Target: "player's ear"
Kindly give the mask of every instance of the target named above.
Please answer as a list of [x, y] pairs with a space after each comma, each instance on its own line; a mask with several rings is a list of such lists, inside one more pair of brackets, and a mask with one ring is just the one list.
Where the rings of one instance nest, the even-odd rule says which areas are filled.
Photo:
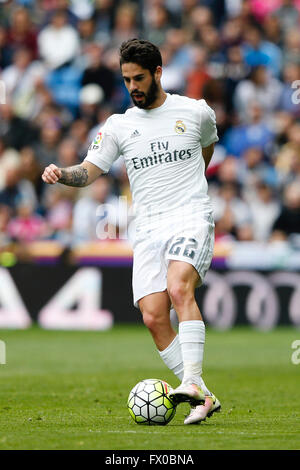
[[157, 66], [156, 71], [155, 70], [154, 74], [156, 81], [159, 81], [161, 79], [162, 73], [162, 68], [161, 66]]

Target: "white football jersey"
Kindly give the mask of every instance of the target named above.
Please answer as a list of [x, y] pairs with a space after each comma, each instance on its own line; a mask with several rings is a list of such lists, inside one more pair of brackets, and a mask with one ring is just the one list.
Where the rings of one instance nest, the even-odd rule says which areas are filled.
[[109, 170], [112, 164], [120, 155], [124, 157], [131, 189], [136, 216], [162, 214], [196, 202], [200, 205], [209, 204], [209, 199], [207, 195], [207, 182], [205, 176], [205, 164], [202, 154], [202, 149], [218, 141], [215, 114], [203, 99], [197, 100], [177, 95], [168, 94], [165, 102], [159, 107], [147, 110], [136, 107], [130, 108], [123, 114], [115, 114], [108, 118], [104, 126], [100, 130], [90, 147], [85, 159], [102, 169], [106, 174]]

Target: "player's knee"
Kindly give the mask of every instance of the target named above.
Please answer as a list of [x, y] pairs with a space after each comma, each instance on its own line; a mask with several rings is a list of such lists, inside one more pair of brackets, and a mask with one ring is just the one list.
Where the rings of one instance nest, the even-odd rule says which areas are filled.
[[164, 323], [164, 319], [159, 315], [157, 313], [150, 310], [145, 310], [147, 311], [142, 312], [143, 317], [143, 321], [145, 325], [150, 331], [155, 332], [158, 330], [160, 330]]
[[155, 329], [156, 324], [156, 320], [154, 316], [154, 315], [150, 314], [152, 313], [145, 312], [143, 314], [143, 321], [145, 325], [150, 331], [154, 331]]
[[194, 295], [188, 283], [179, 281], [175, 282], [173, 282], [168, 288], [168, 292], [172, 303], [175, 309], [184, 305], [194, 300]]

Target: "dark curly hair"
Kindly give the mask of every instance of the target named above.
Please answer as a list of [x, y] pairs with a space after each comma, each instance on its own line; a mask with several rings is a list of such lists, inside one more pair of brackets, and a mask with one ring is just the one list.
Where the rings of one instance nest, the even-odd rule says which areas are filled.
[[161, 54], [157, 46], [150, 42], [146, 40], [142, 40], [135, 38], [123, 42], [120, 48], [120, 67], [122, 64], [131, 62], [139, 65], [143, 68], [149, 70], [152, 75], [153, 75], [157, 68], [157, 66], [162, 66], [162, 59]]

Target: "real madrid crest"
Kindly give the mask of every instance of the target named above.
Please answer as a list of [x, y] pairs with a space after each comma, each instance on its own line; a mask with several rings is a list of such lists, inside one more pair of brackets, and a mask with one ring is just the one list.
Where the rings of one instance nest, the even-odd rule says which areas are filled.
[[175, 124], [175, 129], [176, 133], [181, 134], [183, 134], [186, 130], [186, 126], [183, 122], [182, 120], [177, 120]]

